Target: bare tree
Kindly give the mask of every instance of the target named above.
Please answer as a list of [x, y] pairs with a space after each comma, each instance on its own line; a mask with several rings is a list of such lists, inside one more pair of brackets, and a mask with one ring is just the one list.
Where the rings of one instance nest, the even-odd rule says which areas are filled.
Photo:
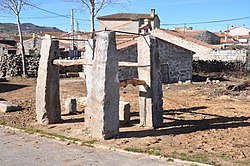
[[80, 4], [82, 8], [87, 8], [88, 11], [90, 15], [90, 24], [91, 24], [90, 28], [93, 33], [92, 37], [94, 37], [95, 27], [94, 23], [95, 19], [95, 18], [100, 11], [106, 7], [112, 5], [119, 4], [121, 0], [63, 0], [67, 2], [72, 2]]
[[23, 77], [26, 77], [27, 75], [26, 63], [25, 56], [25, 51], [23, 43], [23, 37], [21, 28], [20, 13], [23, 8], [23, 7], [28, 6], [28, 4], [31, 2], [28, 0], [0, 0], [0, 8], [3, 10], [11, 12], [15, 14], [16, 18], [16, 19], [18, 30], [20, 40], [20, 44], [22, 59], [22, 65], [23, 73]]

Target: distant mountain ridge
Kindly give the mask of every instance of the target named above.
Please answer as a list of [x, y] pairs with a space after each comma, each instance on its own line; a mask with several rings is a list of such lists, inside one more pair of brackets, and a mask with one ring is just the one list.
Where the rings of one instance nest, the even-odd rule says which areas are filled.
[[[24, 23], [20, 25], [24, 36], [27, 35], [34, 33], [51, 32], [63, 32], [63, 31], [55, 27], [51, 27], [41, 26], [35, 25], [31, 23]], [[11, 23], [0, 23], [0, 36], [9, 36], [18, 35], [17, 24]]]

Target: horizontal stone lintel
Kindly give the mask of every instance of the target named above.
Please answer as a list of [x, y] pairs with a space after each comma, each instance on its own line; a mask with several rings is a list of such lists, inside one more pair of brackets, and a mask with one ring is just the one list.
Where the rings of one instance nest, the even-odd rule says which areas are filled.
[[[66, 60], [64, 59], [55, 59], [53, 62], [54, 65], [63, 66], [68, 66], [83, 65], [91, 65], [93, 64], [93, 60], [83, 59]], [[130, 62], [120, 61], [119, 63], [118, 61], [118, 66], [121, 67], [148, 67], [151, 65], [139, 65], [138, 63]]]

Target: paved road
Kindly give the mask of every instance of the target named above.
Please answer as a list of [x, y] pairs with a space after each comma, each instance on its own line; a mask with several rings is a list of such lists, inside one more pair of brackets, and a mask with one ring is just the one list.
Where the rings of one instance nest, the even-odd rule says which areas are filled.
[[124, 153], [106, 150], [102, 149], [94, 148], [83, 147], [72, 144], [67, 145], [65, 142], [63, 142], [48, 138], [13, 130], [0, 127], [0, 166], [49, 166], [68, 166], [110, 166], [134, 166], [132, 165], [141, 166], [159, 166], [163, 165], [165, 166], [188, 165], [179, 163], [167, 162], [163, 160], [158, 160], [154, 158], [151, 158], [145, 155], [135, 155]]

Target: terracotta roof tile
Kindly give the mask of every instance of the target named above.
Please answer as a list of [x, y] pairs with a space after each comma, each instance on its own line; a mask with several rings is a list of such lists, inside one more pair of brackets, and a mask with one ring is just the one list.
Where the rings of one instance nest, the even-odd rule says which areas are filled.
[[137, 40], [130, 40], [128, 41], [127, 41], [117, 44], [117, 50], [119, 50], [123, 48], [124, 48], [137, 44]]
[[180, 33], [182, 33], [189, 36], [193, 36], [198, 35], [209, 31], [205, 30], [185, 30], [185, 32], [182, 28], [181, 30], [174, 30]]
[[232, 38], [228, 38], [226, 41], [225, 38], [221, 38], [220, 41], [221, 44], [229, 43], [227, 44], [232, 43], [234, 44], [239, 43], [237, 41]]
[[158, 29], [161, 31], [175, 36], [180, 38], [194, 43], [208, 48], [214, 48], [214, 46], [209, 44], [193, 38], [184, 34], [176, 32], [177, 31], [172, 30]]
[[[152, 19], [151, 15], [149, 14], [133, 13], [116, 13], [118, 14], [113, 14], [104, 16], [96, 17], [100, 20], [132, 20], [147, 19]], [[157, 16], [156, 14], [155, 16]]]

